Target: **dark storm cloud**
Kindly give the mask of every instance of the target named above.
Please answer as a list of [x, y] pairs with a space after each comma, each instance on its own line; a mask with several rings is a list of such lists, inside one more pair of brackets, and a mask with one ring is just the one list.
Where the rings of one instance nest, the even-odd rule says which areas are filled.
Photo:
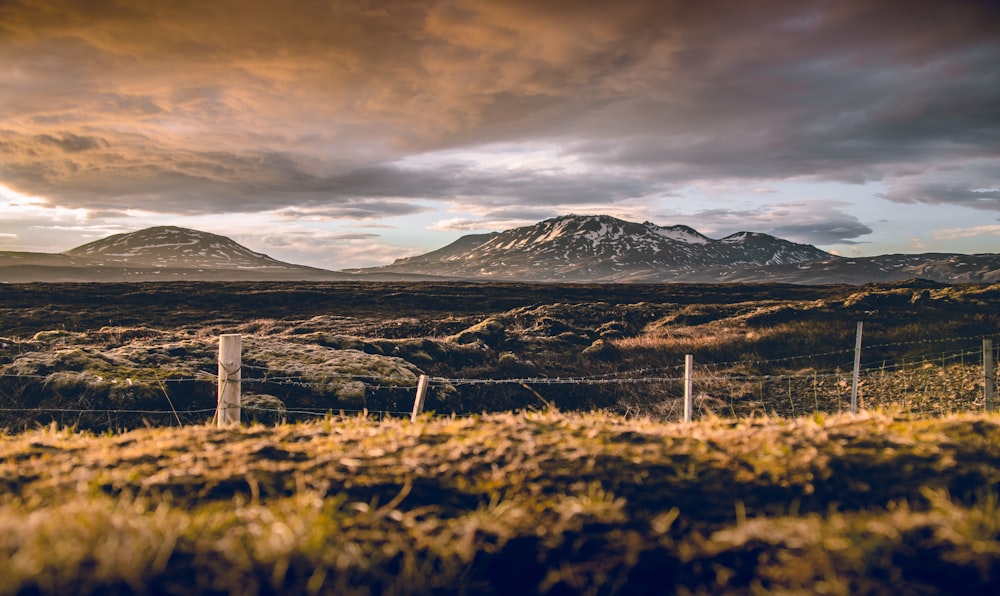
[[[668, 192], [674, 186], [701, 179], [773, 180], [796, 177], [859, 182], [888, 178], [966, 159], [1000, 160], [1000, 13], [994, 3], [978, 1], [761, 0], [757, 2], [664, 0], [635, 1], [431, 0], [414, 2], [306, 0], [289, 5], [260, 0], [230, 0], [206, 3], [34, 0], [0, 2], [0, 130], [0, 183], [73, 207], [116, 209], [127, 207], [190, 213], [324, 207], [355, 219], [405, 211], [405, 200], [462, 200], [509, 207], [608, 203]], [[576, 169], [489, 169], [451, 163], [404, 168], [399, 160], [423, 152], [531, 142], [555, 144]], [[889, 192], [890, 200], [953, 203], [994, 210], [997, 196], [971, 182], [966, 191], [930, 188]], [[862, 228], [834, 226], [813, 235], [849, 239]]]
[[812, 244], [828, 245], [833, 244], [856, 244], [859, 237], [870, 234], [874, 231], [868, 226], [856, 221], [834, 221], [799, 224], [787, 224], [775, 226], [770, 229], [770, 233], [782, 238], [797, 239], [802, 239]]
[[979, 189], [964, 185], [907, 183], [894, 186], [889, 193], [880, 194], [881, 197], [895, 202], [912, 204], [917, 203], [964, 206], [976, 209], [1000, 211], [1000, 189]]
[[852, 182], [881, 179], [905, 164], [926, 167], [951, 158], [1000, 157], [1000, 75], [990, 65], [1000, 60], [1000, 47], [993, 46], [965, 54], [946, 55], [929, 64], [899, 64], [847, 54], [816, 62], [774, 59], [763, 64], [748, 64], [701, 78], [702, 92], [677, 106], [641, 98], [608, 112], [608, 125], [631, 134], [624, 139], [614, 137], [582, 139], [573, 149], [596, 162], [655, 169], [676, 180], [718, 176], [775, 178], [816, 176]]
[[818, 245], [843, 244], [847, 245], [860, 243], [857, 239], [872, 233], [872, 229], [853, 215], [843, 212], [839, 202], [816, 201], [811, 203], [778, 204], [756, 209], [712, 209], [699, 211], [691, 215], [691, 219], [708, 224], [717, 235], [726, 235], [740, 231], [759, 231], [790, 240]]
[[107, 142], [100, 138], [87, 136], [80, 136], [70, 133], [66, 133], [59, 137], [46, 134], [36, 136], [35, 140], [44, 144], [53, 145], [69, 153], [73, 153], [105, 147], [107, 146]]

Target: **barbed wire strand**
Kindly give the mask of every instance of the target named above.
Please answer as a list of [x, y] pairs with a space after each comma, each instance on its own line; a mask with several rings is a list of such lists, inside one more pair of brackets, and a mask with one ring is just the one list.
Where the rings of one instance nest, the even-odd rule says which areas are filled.
[[[665, 367], [645, 368], [594, 375], [562, 377], [466, 378], [429, 377], [429, 383], [435, 386], [520, 385], [596, 385], [674, 383], [683, 382], [683, 376], [630, 376], [635, 375], [650, 375], [655, 372], [681, 369], [683, 364]], [[831, 371], [805, 371], [794, 374], [710, 374], [715, 370], [728, 366], [755, 364], [770, 364], [795, 360], [812, 359], [853, 353], [853, 348], [826, 352], [766, 359], [746, 359], [728, 362], [699, 363], [695, 380], [700, 383], [726, 382], [741, 383], [811, 380], [814, 384], [819, 380], [848, 377], [850, 373], [839, 369], [853, 367], [853, 362], [845, 362]], [[242, 379], [243, 383], [286, 385], [314, 389], [335, 380], [347, 380], [361, 383], [366, 390], [413, 390], [417, 385], [415, 378], [412, 382], [373, 375], [351, 375], [334, 373], [318, 379], [302, 376], [280, 376]], [[901, 371], [908, 368], [924, 367], [928, 364], [946, 366], [948, 362], [963, 361], [968, 356], [973, 363], [981, 361], [982, 349], [970, 348], [936, 353], [913, 355], [889, 362], [885, 359], [866, 362], [859, 373], [866, 375], [888, 371]], [[215, 412], [215, 408], [179, 411], [138, 409], [27, 408], [0, 408], [0, 412], [19, 413], [136, 414], [147, 415], [191, 415]], [[949, 343], [997, 338], [1000, 334], [983, 335], [891, 342], [862, 346], [862, 352], [892, 347]], [[186, 378], [144, 378], [126, 377], [110, 379], [110, 383], [154, 382], [161, 383], [217, 383], [218, 375], [200, 370], [198, 376]], [[246, 410], [289, 415], [328, 416], [333, 409], [282, 409], [242, 406]], [[51, 381], [51, 375], [2, 373], [0, 379], [7, 379]], [[81, 372], [81, 376], [102, 381], [108, 378], [103, 375]], [[267, 367], [242, 364], [243, 369], [268, 371]], [[385, 415], [410, 415], [407, 411], [385, 411]], [[367, 410], [346, 410], [338, 408], [338, 412], [367, 413]], [[1000, 354], [1000, 345], [994, 350]]]
[[[0, 408], [0, 412], [39, 413], [61, 412], [66, 413], [81, 413], [104, 414], [110, 413], [123, 414], [173, 415], [174, 411], [168, 410], [119, 409], [94, 409], [72, 408], [8, 408]], [[177, 414], [202, 414], [215, 411], [215, 407], [206, 409], [186, 410], [178, 410]]]

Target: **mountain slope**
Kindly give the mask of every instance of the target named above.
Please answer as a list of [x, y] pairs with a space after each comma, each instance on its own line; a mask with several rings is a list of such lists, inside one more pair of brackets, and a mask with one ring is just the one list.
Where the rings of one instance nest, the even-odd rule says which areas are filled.
[[89, 243], [65, 252], [66, 256], [87, 258], [102, 263], [125, 263], [131, 266], [160, 267], [187, 269], [216, 269], [299, 270], [305, 267], [275, 260], [268, 256], [251, 250], [226, 237], [204, 232], [172, 226], [159, 226], [145, 229], [130, 233], [118, 234]]
[[[871, 257], [833, 258], [800, 264], [763, 267], [743, 267], [721, 272], [718, 281], [735, 282], [764, 282], [810, 284], [864, 284], [876, 282], [892, 282], [920, 278], [945, 283], [1000, 283], [1000, 254], [973, 254], [924, 253], [920, 254], [890, 254]], [[691, 281], [682, 278], [677, 281]]]
[[0, 282], [82, 282], [190, 280], [235, 281], [334, 280], [353, 279], [351, 275], [282, 262], [251, 250], [223, 236], [178, 227], [162, 226], [107, 237], [58, 254], [0, 252]]
[[730, 269], [734, 267], [783, 265], [828, 259], [834, 256], [810, 245], [798, 244], [763, 234], [743, 232], [718, 240], [711, 239], [686, 226], [661, 227], [649, 222], [633, 223], [607, 216], [585, 216], [569, 215], [543, 221], [535, 225], [511, 229], [498, 233], [463, 237], [451, 245], [427, 254], [400, 260], [377, 270], [459, 277], [533, 281], [664, 281], [708, 270]]

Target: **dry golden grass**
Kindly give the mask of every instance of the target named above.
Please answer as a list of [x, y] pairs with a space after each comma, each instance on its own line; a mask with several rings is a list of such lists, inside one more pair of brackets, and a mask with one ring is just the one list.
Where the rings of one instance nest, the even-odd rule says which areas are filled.
[[867, 414], [856, 417], [816, 415], [798, 419], [708, 420], [687, 426], [599, 414], [540, 413], [459, 418], [424, 418], [419, 421], [333, 418], [305, 425], [218, 430], [212, 428], [152, 429], [96, 436], [53, 427], [0, 438], [0, 593], [573, 593], [740, 593], [768, 591], [807, 593], [995, 593], [1000, 581], [1000, 514], [996, 496], [1000, 481], [1000, 419], [977, 414], [918, 420], [901, 414]]

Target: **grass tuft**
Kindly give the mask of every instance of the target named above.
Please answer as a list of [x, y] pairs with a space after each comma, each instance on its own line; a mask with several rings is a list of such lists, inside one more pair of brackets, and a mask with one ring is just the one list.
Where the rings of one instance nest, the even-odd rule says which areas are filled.
[[680, 592], [790, 591], [795, 592], [990, 592], [1000, 580], [1000, 464], [986, 455], [1000, 449], [1000, 424], [994, 416], [960, 415], [925, 421], [897, 413], [868, 413], [855, 417], [823, 414], [801, 418], [713, 419], [686, 425], [597, 414], [535, 413], [377, 421], [366, 417], [332, 418], [310, 424], [219, 430], [211, 428], [147, 429], [97, 436], [54, 426], [0, 438], [0, 593], [215, 592], [429, 593], [433, 592], [628, 593], [674, 587]]

